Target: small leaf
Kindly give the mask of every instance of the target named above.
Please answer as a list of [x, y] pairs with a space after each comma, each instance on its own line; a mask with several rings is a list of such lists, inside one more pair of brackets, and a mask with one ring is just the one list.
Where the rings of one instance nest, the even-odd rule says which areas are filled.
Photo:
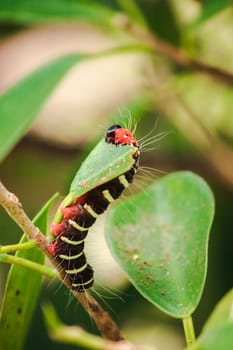
[[102, 26], [109, 24], [114, 13], [110, 8], [100, 5], [97, 1], [79, 0], [80, 1], [72, 0], [51, 0], [47, 1], [27, 0], [1, 0], [0, 5], [0, 18], [3, 20], [27, 23], [46, 22], [68, 20], [81, 20], [96, 23]]
[[131, 281], [141, 294], [153, 304], [171, 316], [180, 318], [189, 316], [195, 309], [200, 299], [203, 289], [206, 276], [207, 262], [207, 251], [209, 232], [214, 212], [214, 201], [212, 193], [206, 183], [199, 177], [189, 172], [178, 172], [164, 177], [156, 182], [146, 191], [128, 199], [112, 209], [108, 218], [106, 229], [106, 237], [111, 250]]
[[220, 327], [223, 323], [227, 323], [232, 324], [232, 328], [233, 326], [233, 289], [231, 289], [219, 302], [213, 311], [210, 317], [206, 323], [203, 331], [204, 333], [208, 331], [212, 331], [215, 329]]
[[[0, 316], [0, 349], [11, 349], [18, 350], [22, 349], [28, 330], [30, 323], [38, 298], [41, 286], [42, 275], [18, 265], [12, 265], [8, 277], [3, 300]], [[46, 232], [47, 226], [47, 218], [48, 212], [55, 199], [58, 197], [55, 194], [46, 204], [38, 214], [33, 221], [36, 226], [43, 232]], [[18, 251], [15, 256], [24, 258], [40, 264], [44, 264], [44, 254], [36, 248], [33, 248], [29, 250]], [[20, 242], [22, 243], [28, 240], [27, 239], [24, 234]]]
[[213, 0], [209, 1], [204, 0], [202, 5], [202, 9], [200, 14], [198, 18], [195, 21], [193, 26], [201, 24], [212, 17], [217, 14], [222, 10], [231, 4], [232, 4], [232, 1], [230, 0]]
[[133, 157], [135, 151], [135, 147], [130, 146], [126, 145], [123, 147], [116, 147], [115, 145], [105, 142], [104, 137], [96, 146], [82, 164], [73, 180], [71, 184], [70, 191], [74, 197], [79, 196], [88, 191], [100, 185], [109, 181], [131, 169], [135, 161]]
[[215, 350], [232, 349], [233, 339], [233, 325], [231, 324], [224, 324], [223, 326], [217, 329], [213, 332], [203, 335], [200, 339], [194, 346], [189, 349], [191, 350]]
[[205, 326], [200, 336], [197, 341], [190, 350], [214, 350], [231, 349], [233, 342], [233, 289], [227, 293], [225, 297], [221, 300], [215, 308]]
[[125, 14], [135, 22], [144, 27], [147, 27], [147, 23], [146, 19], [135, 1], [133, 0], [123, 1], [125, 0], [118, 0], [118, 4], [119, 4], [121, 9], [125, 12]]
[[65, 74], [74, 64], [82, 62], [83, 60], [94, 59], [99, 57], [130, 52], [134, 52], [146, 48], [136, 45], [129, 45], [127, 46], [122, 46], [91, 55], [74, 54], [68, 55], [50, 62], [31, 74], [23, 80], [18, 83], [4, 94], [0, 98], [0, 161], [5, 158], [14, 146], [26, 132], [32, 121], [50, 94]]
[[76, 63], [85, 57], [82, 55], [75, 55], [75, 54], [60, 58], [46, 65], [29, 75], [28, 77], [21, 81], [3, 95], [0, 98], [0, 161], [8, 154], [13, 147], [26, 132], [30, 124], [47, 98], [67, 71]]
[[130, 170], [135, 162], [134, 155], [136, 148], [131, 146], [126, 145], [123, 147], [116, 147], [115, 145], [105, 142], [104, 138], [100, 140], [100, 141], [88, 156], [83, 162], [77, 172], [71, 184], [69, 193], [62, 202], [58, 210], [53, 221], [54, 223], [58, 223], [61, 221], [62, 215], [60, 207], [65, 207], [69, 205], [77, 198], [96, 187], [108, 182], [109, 181]]

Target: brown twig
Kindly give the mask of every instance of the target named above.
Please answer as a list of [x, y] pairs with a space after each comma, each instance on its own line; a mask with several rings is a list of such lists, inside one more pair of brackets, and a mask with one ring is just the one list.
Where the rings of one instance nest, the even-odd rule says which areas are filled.
[[[198, 149], [199, 149], [216, 172], [232, 190], [233, 184], [233, 150], [225, 143], [213, 132], [208, 128], [205, 125], [200, 118], [185, 101], [182, 97], [171, 88], [166, 88], [165, 91], [156, 89], [156, 107], [159, 108], [176, 127], [181, 130], [184, 135], [188, 136], [188, 139], [193, 142]], [[180, 119], [176, 117], [176, 113], [171, 113], [171, 110], [175, 112], [178, 106], [180, 110], [180, 115], [184, 116]]]
[[20, 202], [18, 198], [12, 193], [8, 191], [4, 185], [0, 181], [0, 204], [2, 205], [9, 215], [18, 225], [24, 232], [29, 240], [34, 240], [38, 248], [44, 252], [50, 261], [53, 266], [55, 266], [59, 273], [60, 278], [66, 286], [70, 289], [73, 294], [88, 313], [94, 320], [97, 326], [104, 337], [110, 340], [116, 341], [123, 340], [123, 337], [118, 328], [116, 324], [111, 318], [109, 314], [105, 311], [102, 308], [94, 298], [88, 293], [80, 293], [71, 289], [71, 285], [69, 280], [64, 272], [56, 261], [50, 255], [47, 250], [50, 242], [31, 221], [27, 215], [24, 211]]
[[[115, 342], [101, 338], [97, 336], [88, 334], [79, 327], [75, 326], [61, 326], [54, 330], [50, 330], [49, 334], [52, 339], [58, 342], [67, 344], [84, 346], [88, 348], [93, 348], [96, 350], [143, 350], [145, 347], [139, 347], [141, 348], [136, 347], [132, 344], [128, 343], [124, 341]], [[85, 339], [85, 343], [78, 340]]]
[[224, 179], [227, 184], [233, 187], [233, 152], [231, 148], [225, 143], [213, 132], [203, 123], [201, 118], [197, 116], [191, 108], [184, 100], [180, 95], [176, 94], [175, 93], [175, 97], [191, 121], [193, 121], [203, 134], [205, 138], [204, 142], [199, 138], [197, 142], [196, 136], [192, 131], [191, 135], [189, 132], [190, 139], [194, 139], [195, 145], [203, 152], [205, 156], [219, 175]]
[[233, 73], [224, 70], [207, 64], [203, 62], [198, 61], [188, 56], [188, 54], [181, 50], [165, 42], [154, 36], [150, 36], [150, 40], [151, 44], [157, 52], [169, 58], [177, 64], [181, 66], [198, 72], [207, 74], [207, 75], [222, 81], [231, 86], [233, 86]]
[[200, 73], [204, 73], [209, 76], [217, 79], [233, 87], [233, 73], [217, 67], [212, 66], [203, 62], [201, 62], [191, 57], [184, 51], [162, 40], [152, 33], [146, 28], [141, 27], [134, 24], [127, 18], [122, 15], [120, 21], [118, 21], [118, 25], [122, 27], [122, 29], [126, 31], [135, 37], [135, 38], [143, 41], [143, 43], [148, 44], [155, 52], [164, 56], [168, 58], [180, 66]]

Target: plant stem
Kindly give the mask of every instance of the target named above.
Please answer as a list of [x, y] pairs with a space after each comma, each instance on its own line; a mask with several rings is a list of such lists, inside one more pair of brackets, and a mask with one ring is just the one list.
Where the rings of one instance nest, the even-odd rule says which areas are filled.
[[[26, 235], [28, 239], [33, 241], [41, 251], [43, 251], [53, 266], [57, 269], [59, 278], [73, 294], [87, 312], [94, 320], [97, 326], [104, 337], [111, 340], [118, 341], [124, 339], [116, 324], [109, 315], [88, 292], [84, 293], [80, 293], [71, 289], [71, 283], [66, 274], [59, 264], [48, 251], [47, 249], [50, 244], [50, 242], [31, 221], [23, 209], [22, 205], [17, 197], [13, 193], [9, 192], [5, 186], [0, 181], [0, 205], [6, 210], [9, 215], [18, 225]], [[19, 258], [7, 255], [1, 259], [14, 259]], [[33, 265], [31, 261], [29, 267]]]
[[115, 342], [105, 339], [98, 337], [100, 336], [90, 334], [77, 326], [67, 326], [62, 323], [58, 317], [52, 305], [50, 304], [43, 304], [42, 307], [44, 318], [50, 337], [54, 340], [61, 343], [73, 345], [88, 349], [97, 350], [140, 350], [133, 345], [134, 344], [127, 343], [123, 341], [119, 342]]
[[195, 334], [193, 324], [192, 315], [185, 317], [182, 319], [184, 331], [187, 346], [189, 349], [189, 346], [193, 344], [195, 341]]
[[0, 248], [0, 254], [9, 253], [21, 250], [25, 250], [33, 248], [36, 246], [35, 242], [31, 241], [30, 241], [23, 243], [19, 243], [10, 245], [2, 246]]
[[134, 0], [126, 0], [128, 1], [122, 0], [117, 0], [117, 1], [119, 5], [130, 18], [139, 24], [145, 27], [147, 27], [147, 23], [146, 19], [142, 13], [140, 9]]
[[30, 269], [40, 273], [48, 277], [53, 278], [58, 278], [58, 274], [56, 270], [54, 269], [52, 269], [43, 265], [38, 264], [34, 262], [23, 258], [10, 255], [6, 254], [0, 254], [0, 262], [8, 263], [12, 264], [16, 264]]
[[[147, 45], [154, 53], [163, 55], [174, 62], [178, 65], [185, 68], [195, 72], [202, 73], [217, 79], [232, 87], [233, 83], [233, 76], [232, 72], [213, 66], [197, 60], [189, 55], [183, 50], [173, 46], [165, 41], [162, 40], [158, 37], [153, 34], [144, 26], [139, 27], [133, 23], [127, 23], [127, 26], [124, 22], [120, 22], [122, 29], [132, 35], [139, 40], [146, 46]], [[121, 1], [123, 4], [123, 0]]]

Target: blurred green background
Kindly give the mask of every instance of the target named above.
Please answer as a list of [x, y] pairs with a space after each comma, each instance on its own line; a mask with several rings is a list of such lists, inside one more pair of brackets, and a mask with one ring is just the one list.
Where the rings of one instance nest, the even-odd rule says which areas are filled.
[[[52, 194], [59, 191], [62, 196], [66, 194], [72, 177], [85, 155], [104, 133], [106, 128], [116, 121], [139, 119], [135, 135], [140, 139], [154, 128], [153, 133], [168, 132], [167, 136], [151, 146], [151, 150], [142, 153], [141, 165], [158, 169], [157, 176], [161, 176], [160, 171], [167, 173], [181, 169], [189, 169], [201, 175], [212, 187], [216, 201], [216, 213], [210, 241], [208, 275], [203, 297], [193, 319], [197, 334], [217, 301], [232, 287], [233, 205], [233, 101], [232, 83], [216, 78], [214, 74], [207, 74], [182, 64], [158, 51], [152, 54], [139, 51], [102, 57], [73, 67], [48, 99], [28, 132], [1, 164], [0, 175], [4, 184], [19, 197], [28, 215], [32, 218]], [[26, 0], [15, 2], [0, 1], [0, 90], [1, 94], [33, 71], [47, 62], [70, 53], [94, 53], [122, 45], [142, 43], [141, 37], [136, 35], [132, 28], [141, 26], [145, 20], [152, 36], [163, 40], [175, 50], [183, 50], [194, 59], [216, 67], [232, 77], [233, 64], [232, 55], [233, 20], [232, 9], [226, 1], [209, 1], [173, 0], [149, 0], [137, 2], [141, 16], [130, 7], [131, 1], [91, 1], [81, 2], [83, 12], [77, 5], [77, 1], [53, 0], [46, 5]], [[157, 311], [134, 290], [119, 272], [119, 281], [110, 281], [111, 271], [107, 278], [104, 273], [109, 260], [105, 255], [99, 260], [105, 248], [96, 244], [96, 233], [91, 233], [88, 243], [90, 258], [98, 276], [98, 283], [108, 290], [113, 288], [114, 294], [104, 291], [103, 302], [132, 341], [155, 343], [162, 349], [180, 349], [184, 344], [180, 324]], [[95, 330], [94, 324], [64, 288], [55, 282], [45, 280], [40, 299], [52, 301], [62, 320], [68, 324], [78, 324], [91, 331]], [[57, 344], [48, 339], [39, 304], [24, 349], [68, 349], [66, 345]], [[20, 231], [0, 207], [0, 245], [18, 242], [21, 235]], [[3, 293], [8, 266], [0, 264], [0, 300]], [[156, 175], [152, 169], [147, 179], [136, 182], [133, 192]]]

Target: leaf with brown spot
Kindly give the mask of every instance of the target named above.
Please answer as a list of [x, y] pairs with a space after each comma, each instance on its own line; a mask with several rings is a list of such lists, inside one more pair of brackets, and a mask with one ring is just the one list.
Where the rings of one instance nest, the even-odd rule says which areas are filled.
[[[142, 295], [161, 310], [174, 317], [181, 318], [190, 315], [198, 305], [205, 284], [207, 265], [207, 252], [210, 229], [214, 213], [214, 199], [211, 191], [205, 181], [198, 176], [190, 172], [179, 172], [168, 175], [157, 181], [145, 191], [119, 204], [112, 209], [108, 218], [106, 228], [106, 238], [111, 250], [119, 263], [127, 274], [130, 280]], [[149, 275], [152, 279], [148, 280]]]

